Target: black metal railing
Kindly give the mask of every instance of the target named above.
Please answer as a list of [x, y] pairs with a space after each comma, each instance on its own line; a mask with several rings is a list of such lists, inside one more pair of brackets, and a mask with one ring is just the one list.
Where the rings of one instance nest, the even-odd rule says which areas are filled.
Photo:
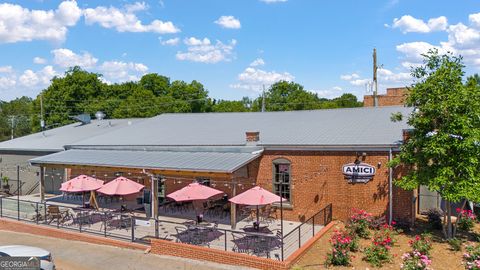
[[289, 232], [283, 237], [283, 249], [284, 259], [287, 258], [292, 254], [304, 244], [313, 237], [326, 225], [332, 221], [332, 204], [329, 204], [318, 212], [305, 221]]
[[286, 259], [310, 239], [332, 220], [332, 204], [328, 205], [292, 230], [282, 236], [280, 229], [267, 233], [263, 233], [252, 231], [242, 231], [219, 228], [217, 224], [200, 225], [186, 221], [182, 222], [161, 219], [157, 220], [142, 218], [126, 212], [87, 209], [63, 206], [55, 203], [27, 201], [12, 197], [0, 197], [0, 217], [9, 218], [37, 224], [75, 231], [82, 233], [88, 233], [121, 240], [149, 244], [151, 238], [156, 238], [227, 251], [280, 260]]

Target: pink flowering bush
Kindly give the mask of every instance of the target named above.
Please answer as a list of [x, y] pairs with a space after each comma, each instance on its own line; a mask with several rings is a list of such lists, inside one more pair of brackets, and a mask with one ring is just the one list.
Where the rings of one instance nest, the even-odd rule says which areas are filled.
[[465, 266], [465, 269], [472, 270], [480, 270], [480, 246], [466, 246], [466, 251], [463, 255], [463, 262]]
[[458, 228], [462, 230], [467, 232], [471, 230], [474, 226], [476, 219], [476, 215], [470, 210], [462, 210], [459, 208], [456, 209], [456, 210], [459, 215], [459, 219], [457, 222]]
[[364, 210], [352, 208], [354, 209], [352, 209], [353, 214], [350, 216], [348, 226], [347, 224], [347, 229], [348, 229], [353, 233], [354, 233], [360, 237], [364, 238], [368, 238], [370, 235], [369, 227], [370, 227], [373, 220], [373, 215]]
[[387, 224], [385, 224], [380, 226], [378, 231], [375, 231], [372, 241], [372, 245], [364, 250], [365, 254], [363, 259], [368, 262], [375, 267], [380, 267], [384, 264], [391, 261], [392, 257], [390, 250], [395, 243], [394, 236], [397, 234], [393, 227]]
[[346, 266], [350, 265], [351, 259], [350, 250], [352, 241], [352, 237], [346, 232], [342, 230], [335, 230], [330, 240], [332, 247], [331, 252], [327, 254], [326, 266], [334, 265], [335, 266]]
[[427, 255], [428, 256], [430, 251], [432, 248], [432, 237], [429, 233], [424, 233], [420, 235], [416, 235], [414, 239], [409, 241], [409, 245], [411, 246], [413, 250], [418, 252], [423, 255]]
[[427, 255], [422, 254], [419, 252], [414, 250], [414, 251], [408, 253], [404, 253], [402, 256], [403, 263], [400, 265], [400, 269], [403, 270], [426, 270], [430, 269], [429, 266], [431, 265], [431, 261]]

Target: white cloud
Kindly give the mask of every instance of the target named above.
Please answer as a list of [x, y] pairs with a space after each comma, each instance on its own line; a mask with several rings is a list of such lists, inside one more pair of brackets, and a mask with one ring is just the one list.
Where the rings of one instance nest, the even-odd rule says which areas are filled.
[[477, 14], [470, 14], [469, 16], [469, 20], [472, 26], [475, 27], [480, 28], [480, 13], [475, 13]]
[[259, 0], [262, 2], [270, 4], [270, 3], [274, 3], [287, 2], [287, 0]]
[[240, 21], [233, 16], [222, 16], [214, 22], [224, 28], [235, 29], [239, 29], [241, 28], [241, 24]]
[[341, 79], [346, 81], [350, 81], [354, 79], [358, 79], [359, 77], [359, 75], [355, 73], [353, 73], [351, 74], [341, 75], [340, 77]]
[[6, 3], [0, 4], [0, 43], [13, 43], [22, 41], [43, 40], [58, 42], [62, 42], [65, 40], [68, 28], [75, 25], [83, 13], [75, 1], [62, 1], [56, 10], [30, 10], [19, 5]]
[[0, 73], [9, 73], [13, 72], [13, 70], [12, 66], [0, 66]]
[[33, 59], [33, 63], [38, 64], [44, 64], [48, 61], [46, 59], [39, 57], [34, 57]]
[[99, 6], [95, 8], [88, 8], [84, 10], [85, 22], [90, 25], [97, 23], [105, 28], [113, 28], [120, 32], [152, 32], [161, 34], [174, 33], [180, 32], [180, 29], [178, 28], [170, 21], [153, 20], [150, 24], [145, 24], [136, 16], [136, 12], [147, 9], [149, 7], [144, 3], [137, 3], [139, 2], [133, 4], [124, 6], [123, 10], [111, 6], [109, 7]]
[[176, 38], [172, 38], [164, 41], [161, 41], [162, 46], [163, 45], [174, 46], [179, 44], [180, 40], [177, 36]]
[[75, 66], [79, 66], [83, 68], [91, 68], [95, 66], [98, 60], [97, 58], [93, 57], [90, 53], [86, 52], [82, 54], [77, 54], [68, 49], [62, 48], [60, 49], [56, 49], [51, 51], [54, 56], [53, 62], [57, 65], [61, 67], [66, 68]]
[[263, 59], [262, 58], [258, 58], [254, 60], [250, 65], [252, 67], [261, 66], [265, 65], [265, 63]]
[[18, 81], [21, 86], [24, 86], [28, 88], [35, 88], [40, 89], [45, 87], [49, 85], [50, 81], [54, 76], [58, 75], [56, 71], [54, 70], [52, 66], [45, 66], [44, 68], [36, 72], [33, 71], [29, 69], [25, 70], [21, 76], [19, 76]]
[[233, 51], [236, 44], [236, 40], [232, 39], [229, 43], [225, 44], [217, 40], [215, 44], [212, 44], [208, 38], [198, 39], [194, 37], [189, 38], [184, 40], [184, 44], [188, 47], [186, 52], [180, 51], [177, 52], [176, 57], [178, 60], [185, 61], [189, 61], [207, 63], [215, 63], [223, 61], [230, 61], [232, 57]]
[[106, 82], [114, 82], [133, 81], [137, 81], [143, 75], [148, 71], [148, 67], [141, 63], [128, 62], [118, 61], [105, 61], [99, 68], [103, 75]]
[[400, 19], [396, 18], [393, 21], [392, 28], [399, 28], [403, 33], [414, 32], [423, 33], [427, 33], [435, 31], [442, 31], [446, 29], [448, 24], [447, 19], [444, 15], [436, 18], [432, 18], [427, 21], [429, 22], [424, 22], [423, 20], [415, 18], [409, 15], [403, 15]]
[[296, 78], [288, 72], [278, 73], [280, 72], [262, 70], [254, 67], [248, 66], [243, 72], [239, 74], [237, 79], [239, 83], [231, 84], [230, 87], [239, 89], [243, 89], [257, 91], [261, 91], [263, 85], [269, 86], [279, 81], [292, 81]]
[[342, 94], [342, 88], [338, 86], [335, 86], [330, 89], [322, 90], [314, 90], [313, 92], [317, 94], [320, 98], [326, 98], [330, 99], [338, 97]]
[[33, 97], [38, 94], [40, 90], [45, 88], [49, 85], [52, 78], [59, 75], [52, 66], [46, 66], [36, 72], [30, 69], [25, 70], [19, 75], [11, 68], [9, 68], [9, 72], [7, 73], [0, 74], [0, 95], [2, 96], [2, 100], [11, 100], [21, 96], [28, 96]]

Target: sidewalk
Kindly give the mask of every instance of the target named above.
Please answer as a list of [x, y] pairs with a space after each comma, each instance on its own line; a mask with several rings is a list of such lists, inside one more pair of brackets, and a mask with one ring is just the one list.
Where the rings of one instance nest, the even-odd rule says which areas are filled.
[[207, 262], [184, 259], [174, 257], [149, 254], [145, 254], [141, 251], [128, 249], [124, 249], [108, 246], [98, 245], [75, 241], [39, 236], [28, 234], [5, 231], [0, 231], [0, 245], [12, 245], [16, 244], [37, 246], [51, 251], [58, 270], [72, 270], [107, 269], [121, 270], [126, 269], [130, 270], [143, 269], [189, 270], [226, 269], [249, 269], [244, 267], [238, 267]]

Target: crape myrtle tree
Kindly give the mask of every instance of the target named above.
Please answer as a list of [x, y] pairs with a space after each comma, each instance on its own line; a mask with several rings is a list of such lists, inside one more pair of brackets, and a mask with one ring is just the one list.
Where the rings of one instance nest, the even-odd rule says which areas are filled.
[[439, 55], [438, 50], [430, 50], [424, 57], [424, 65], [412, 69], [412, 75], [415, 80], [406, 98], [406, 105], [412, 107], [413, 111], [408, 117], [408, 123], [412, 128], [408, 138], [401, 147], [400, 153], [395, 157], [390, 166], [405, 165], [409, 172], [394, 183], [400, 187], [411, 190], [423, 185], [432, 191], [437, 191], [446, 202], [446, 214], [447, 221], [444, 227], [444, 233], [447, 240], [455, 236], [455, 228], [452, 224], [451, 217], [456, 212], [452, 211], [451, 203], [462, 203], [462, 211], [466, 200], [480, 203], [480, 88], [476, 77], [469, 78], [466, 83], [463, 82], [464, 68], [462, 58], [451, 54]]

